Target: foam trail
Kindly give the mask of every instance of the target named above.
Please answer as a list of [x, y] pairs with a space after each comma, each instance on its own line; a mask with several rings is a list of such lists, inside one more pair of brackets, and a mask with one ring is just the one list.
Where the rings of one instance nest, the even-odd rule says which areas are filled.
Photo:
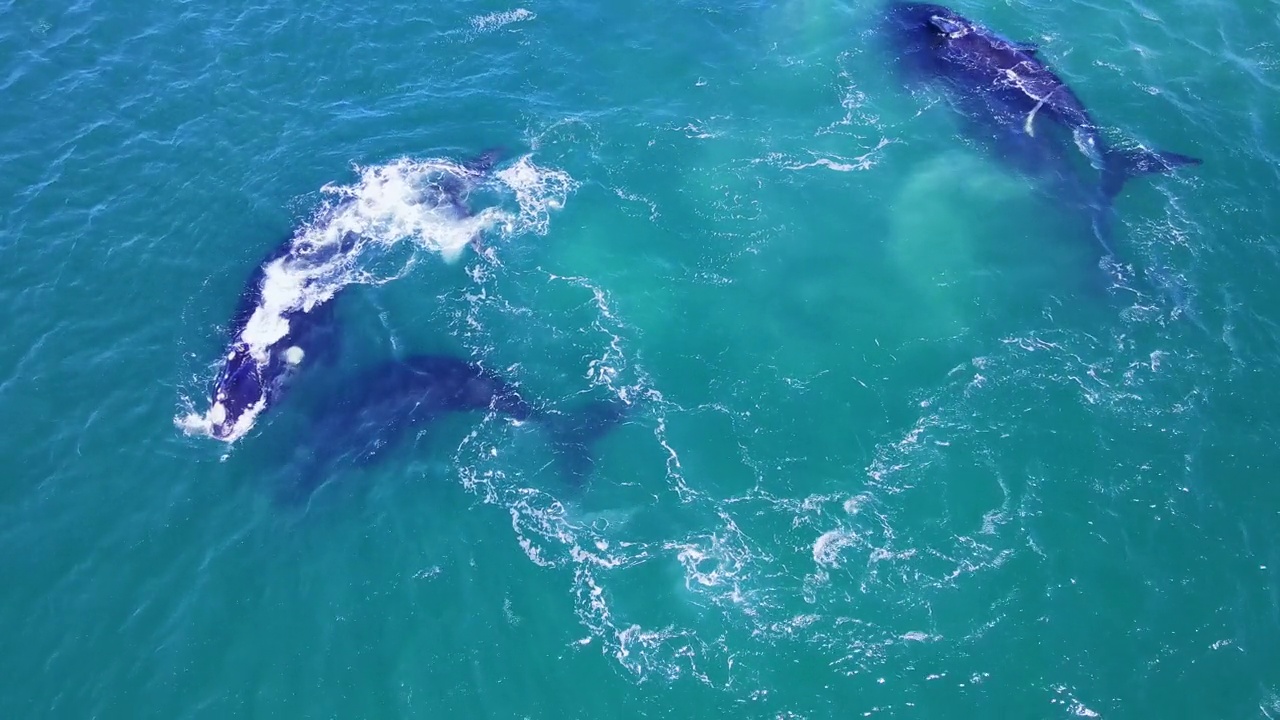
[[474, 31], [478, 34], [489, 32], [510, 24], [532, 20], [537, 17], [536, 14], [524, 8], [515, 8], [517, 9], [500, 12], [494, 12], [481, 16], [475, 16], [470, 19], [470, 23]]

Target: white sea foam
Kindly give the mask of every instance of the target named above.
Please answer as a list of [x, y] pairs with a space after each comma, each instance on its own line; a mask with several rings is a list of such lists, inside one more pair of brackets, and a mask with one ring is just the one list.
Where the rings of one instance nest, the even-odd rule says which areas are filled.
[[478, 33], [490, 32], [509, 24], [531, 20], [536, 18], [536, 14], [524, 8], [519, 8], [512, 10], [491, 13], [481, 16], [475, 16], [470, 19], [470, 23], [473, 29]]
[[[642, 366], [643, 355], [630, 343], [637, 331], [627, 326], [628, 298], [612, 298], [608, 283], [591, 277], [548, 275], [549, 282], [571, 286], [595, 320], [573, 325], [592, 339], [581, 361], [583, 383], [639, 402], [653, 436], [633, 432], [630, 441], [647, 445], [643, 468], [627, 468], [643, 479], [641, 511], [609, 510], [637, 517], [628, 523], [598, 523], [602, 511], [579, 512], [549, 492], [528, 491], [517, 467], [486, 465], [489, 447], [474, 433], [455, 461], [470, 490], [510, 512], [515, 539], [531, 561], [563, 577], [583, 632], [573, 638], [570, 653], [589, 648], [639, 680], [691, 680], [751, 699], [778, 690], [758, 668], [792, 657], [824, 660], [831, 673], [871, 678], [893, 657], [921, 657], [923, 646], [958, 647], [982, 637], [1008, 614], [999, 602], [975, 612], [971, 623], [959, 626], [935, 625], [932, 608], [992, 581], [1020, 553], [1040, 553], [1029, 527], [1038, 505], [1036, 479], [1012, 480], [973, 437], [978, 432], [1028, 432], [1023, 422], [1006, 416], [1010, 390], [1031, 395], [1048, 380], [1097, 383], [1081, 396], [1090, 408], [1128, 401], [1122, 386], [1166, 378], [1173, 360], [1154, 368], [1149, 351], [1131, 352], [1133, 363], [1119, 363], [1106, 386], [1094, 377], [1095, 367], [1055, 335], [1011, 338], [945, 374], [939, 385], [914, 399], [918, 416], [876, 439], [869, 463], [834, 482], [789, 496], [789, 487], [807, 482], [756, 449], [755, 436], [769, 439], [747, 410], [734, 410], [733, 392], [717, 408], [735, 418], [743, 464], [758, 474], [758, 485], [738, 496], [717, 495], [722, 479], [708, 474], [706, 460], [666, 428], [688, 428], [709, 407], [687, 408], [666, 400]], [[490, 315], [528, 311], [504, 304], [495, 293], [476, 293], [469, 323], [486, 328]], [[958, 508], [949, 503], [949, 483], [959, 476], [992, 503], [982, 508]], [[1095, 717], [1099, 712], [1068, 696], [1062, 701], [1076, 717]], [[966, 683], [986, 682], [986, 673], [958, 677]], [[1039, 365], [1030, 375], [1021, 372], [1028, 360]]]
[[856, 534], [845, 530], [832, 530], [821, 535], [815, 542], [813, 548], [813, 559], [818, 565], [835, 568], [840, 566], [840, 554], [843, 549], [857, 544], [858, 540]]

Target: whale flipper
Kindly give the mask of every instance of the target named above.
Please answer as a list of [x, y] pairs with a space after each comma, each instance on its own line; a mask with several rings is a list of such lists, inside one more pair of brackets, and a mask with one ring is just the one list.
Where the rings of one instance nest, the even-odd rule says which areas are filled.
[[1034, 137], [1035, 135], [1033, 122], [1037, 113], [1044, 105], [1045, 102], [1042, 98], [1032, 109], [1028, 114], [1024, 124], [1024, 130], [1027, 135]]

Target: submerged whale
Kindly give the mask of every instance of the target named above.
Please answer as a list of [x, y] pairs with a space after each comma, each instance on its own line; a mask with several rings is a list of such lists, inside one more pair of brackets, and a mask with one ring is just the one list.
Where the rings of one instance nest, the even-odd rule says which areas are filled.
[[543, 425], [556, 449], [562, 472], [572, 479], [584, 478], [593, 463], [591, 448], [595, 441], [625, 419], [631, 408], [620, 400], [592, 402], [572, 412], [563, 413], [529, 404], [515, 387], [496, 374], [475, 363], [451, 355], [421, 354], [382, 363], [343, 382], [315, 414], [307, 432], [305, 469], [296, 487], [288, 489], [287, 496], [302, 500], [330, 478], [336, 468], [344, 463], [365, 466], [375, 463], [383, 452], [409, 437], [411, 432], [451, 413], [483, 411], [496, 412], [517, 421], [530, 421]]
[[[205, 418], [210, 436], [231, 443], [244, 435], [265, 410], [275, 402], [305, 358], [331, 355], [336, 332], [333, 321], [334, 292], [312, 291], [333, 283], [336, 277], [351, 270], [352, 254], [362, 238], [353, 230], [339, 230], [330, 242], [318, 243], [311, 238], [327, 236], [325, 229], [357, 201], [351, 198], [326, 209], [275, 247], [249, 277], [230, 322], [231, 340], [210, 391], [210, 408]], [[445, 208], [458, 220], [471, 215], [465, 203], [465, 195], [479, 177], [491, 170], [501, 151], [490, 150], [463, 165], [464, 173], [440, 179], [435, 197], [421, 197], [421, 202]]]
[[1006, 164], [1046, 185], [1061, 197], [1070, 197], [1090, 212], [1098, 239], [1110, 255], [1110, 218], [1114, 198], [1129, 178], [1150, 173], [1164, 173], [1202, 161], [1185, 155], [1138, 148], [1124, 149], [1108, 145], [1095, 121], [1076, 94], [1041, 59], [1036, 45], [1007, 39], [939, 4], [892, 2], [885, 15], [883, 29], [885, 39], [897, 55], [896, 67], [910, 79], [940, 85], [964, 120], [971, 137]]

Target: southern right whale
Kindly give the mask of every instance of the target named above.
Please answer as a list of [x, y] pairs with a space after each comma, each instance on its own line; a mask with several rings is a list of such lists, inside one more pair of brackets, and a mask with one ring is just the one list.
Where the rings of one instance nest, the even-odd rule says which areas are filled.
[[[210, 436], [230, 443], [243, 436], [270, 405], [274, 404], [304, 359], [325, 354], [335, 334], [333, 327], [333, 294], [318, 289], [334, 283], [336, 277], [351, 270], [352, 252], [362, 239], [358, 231], [338, 229], [331, 233], [326, 230], [357, 200], [349, 199], [327, 208], [276, 246], [255, 269], [245, 285], [230, 324], [231, 338], [210, 392], [210, 408], [205, 417]], [[471, 216], [464, 200], [468, 191], [496, 162], [502, 151], [491, 149], [464, 164], [460, 172], [438, 178], [435, 196], [423, 196], [420, 202], [447, 209], [456, 221]], [[327, 242], [315, 242], [316, 237], [327, 237]]]
[[912, 80], [939, 84], [963, 119], [970, 137], [1004, 162], [1062, 196], [1067, 194], [1091, 213], [1095, 233], [1108, 254], [1113, 254], [1110, 245], [1112, 204], [1127, 179], [1149, 173], [1164, 173], [1202, 161], [1185, 155], [1138, 148], [1121, 149], [1107, 144], [1097, 123], [1071, 88], [1044, 63], [1035, 44], [1012, 41], [942, 5], [911, 2], [891, 2], [883, 20], [882, 33], [896, 57], [896, 68]]
[[512, 384], [478, 364], [456, 356], [441, 354], [422, 354], [383, 362], [340, 383], [314, 414], [306, 432], [302, 476], [285, 494], [296, 500], [305, 499], [343, 464], [365, 466], [375, 463], [385, 451], [406, 439], [413, 432], [450, 413], [485, 411], [498, 413], [518, 421], [531, 421], [543, 426], [556, 449], [562, 473], [578, 481], [586, 475], [593, 462], [591, 449], [594, 442], [625, 419], [631, 408], [620, 400], [590, 402], [572, 411], [561, 412], [528, 403]]

